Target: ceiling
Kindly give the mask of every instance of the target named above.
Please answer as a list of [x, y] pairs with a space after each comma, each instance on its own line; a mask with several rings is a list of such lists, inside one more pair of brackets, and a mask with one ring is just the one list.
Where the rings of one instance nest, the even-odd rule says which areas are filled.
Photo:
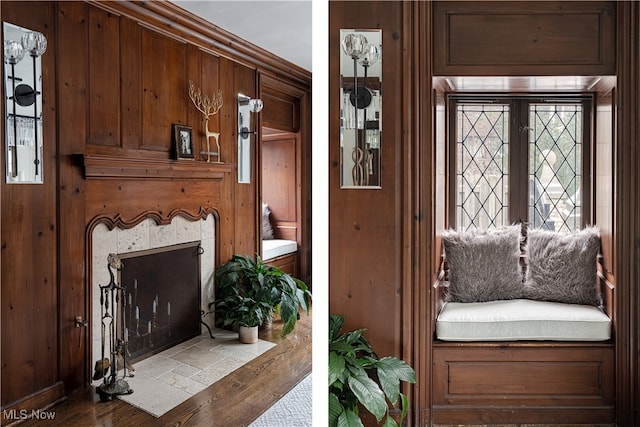
[[267, 0], [259, 1], [227, 1], [209, 0], [193, 1], [172, 0], [173, 3], [210, 22], [215, 25], [236, 35], [304, 69], [311, 71], [312, 45], [312, 0], [271, 1]]

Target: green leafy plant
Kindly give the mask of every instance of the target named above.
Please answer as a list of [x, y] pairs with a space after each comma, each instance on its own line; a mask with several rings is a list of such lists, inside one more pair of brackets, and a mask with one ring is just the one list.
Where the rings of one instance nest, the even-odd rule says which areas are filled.
[[[373, 415], [379, 423], [384, 417], [383, 427], [400, 426], [407, 414], [409, 405], [407, 397], [400, 392], [400, 381], [415, 383], [416, 379], [415, 371], [405, 362], [395, 357], [378, 357], [364, 336], [365, 329], [359, 329], [351, 332], [341, 333], [344, 317], [340, 315], [330, 315], [329, 322], [329, 422], [330, 427], [363, 426], [359, 413], [360, 404]], [[390, 415], [390, 409], [400, 401], [401, 411], [397, 421]]]
[[260, 257], [256, 255], [255, 259], [240, 255], [234, 255], [229, 261], [218, 268], [215, 275], [216, 289], [216, 300], [208, 305], [211, 310], [213, 306], [217, 316], [216, 324], [223, 327], [240, 325], [249, 326], [258, 326], [277, 309], [284, 324], [282, 332], [283, 336], [292, 331], [300, 317], [300, 310], [308, 314], [311, 297], [311, 293], [305, 283], [293, 277], [274, 266], [265, 264]]

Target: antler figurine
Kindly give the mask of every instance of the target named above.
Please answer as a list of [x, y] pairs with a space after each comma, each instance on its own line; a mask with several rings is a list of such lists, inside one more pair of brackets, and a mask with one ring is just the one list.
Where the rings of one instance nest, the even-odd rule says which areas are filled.
[[[189, 80], [189, 96], [196, 107], [204, 116], [205, 124], [205, 132], [207, 144], [207, 151], [202, 151], [201, 154], [207, 154], [207, 162], [210, 162], [210, 155], [217, 155], [217, 162], [221, 162], [220, 157], [219, 132], [209, 132], [208, 125], [210, 117], [218, 113], [223, 104], [222, 90], [219, 90], [217, 95], [210, 99], [208, 96], [203, 96], [199, 88], [196, 93], [193, 82]], [[209, 138], [211, 137], [215, 138], [217, 148], [217, 152], [211, 152], [210, 149]]]

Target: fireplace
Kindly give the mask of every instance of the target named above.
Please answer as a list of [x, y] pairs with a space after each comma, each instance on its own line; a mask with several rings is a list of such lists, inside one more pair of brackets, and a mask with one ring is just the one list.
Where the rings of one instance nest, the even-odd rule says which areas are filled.
[[213, 316], [202, 317], [200, 313], [208, 311], [208, 303], [214, 298], [213, 282], [215, 251], [215, 220], [212, 214], [204, 219], [195, 222], [178, 216], [168, 225], [157, 225], [154, 220], [148, 219], [131, 228], [123, 229], [116, 227], [111, 230], [104, 224], [98, 224], [93, 230], [91, 243], [92, 249], [92, 366], [102, 355], [99, 286], [109, 283], [109, 275], [106, 265], [107, 256], [111, 253], [118, 255], [124, 265], [118, 276], [118, 283], [126, 288], [124, 302], [130, 357], [135, 361], [180, 343], [207, 330], [200, 320], [213, 327]]

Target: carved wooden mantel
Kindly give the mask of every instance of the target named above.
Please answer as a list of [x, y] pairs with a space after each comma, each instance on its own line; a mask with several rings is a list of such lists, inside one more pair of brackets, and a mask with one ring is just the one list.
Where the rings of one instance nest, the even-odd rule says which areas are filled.
[[149, 179], [190, 180], [197, 179], [220, 180], [224, 178], [225, 174], [230, 174], [235, 170], [236, 166], [232, 164], [220, 163], [207, 163], [198, 161], [145, 159], [128, 158], [112, 156], [84, 155], [84, 175], [86, 179]]

